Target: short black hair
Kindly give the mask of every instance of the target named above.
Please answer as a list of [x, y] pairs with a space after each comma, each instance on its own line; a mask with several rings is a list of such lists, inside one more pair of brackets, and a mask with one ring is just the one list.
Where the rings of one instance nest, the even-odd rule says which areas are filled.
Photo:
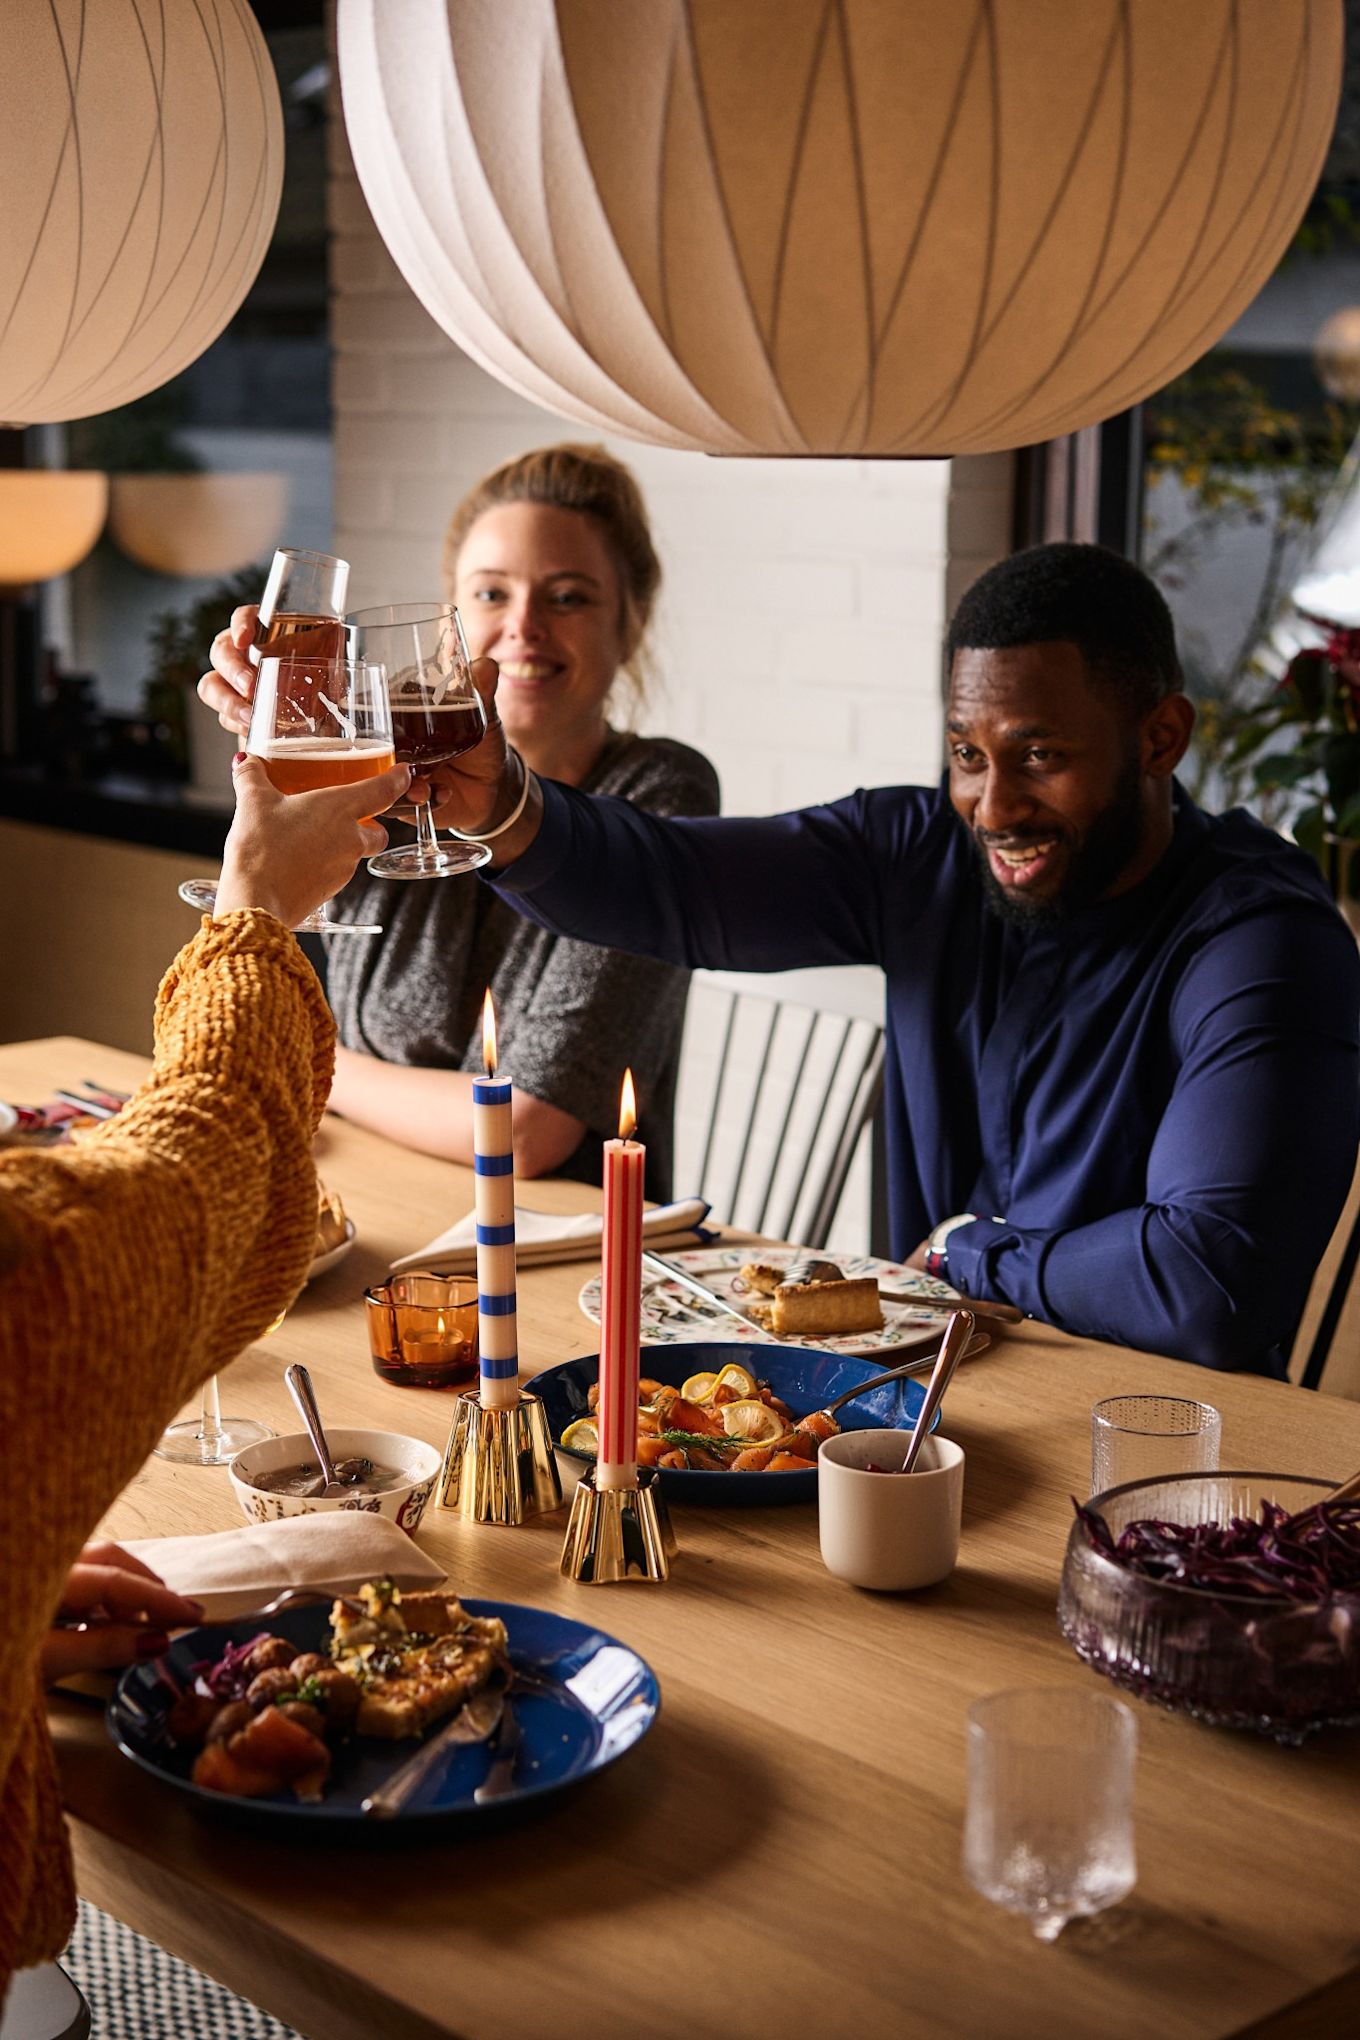
[[1172, 619], [1165, 599], [1151, 579], [1130, 560], [1095, 544], [1063, 542], [1035, 546], [1012, 555], [983, 573], [961, 597], [947, 635], [949, 666], [960, 649], [997, 649], [1053, 641], [1074, 642], [1092, 675], [1112, 688], [1129, 714], [1139, 720], [1165, 697], [1184, 688]]

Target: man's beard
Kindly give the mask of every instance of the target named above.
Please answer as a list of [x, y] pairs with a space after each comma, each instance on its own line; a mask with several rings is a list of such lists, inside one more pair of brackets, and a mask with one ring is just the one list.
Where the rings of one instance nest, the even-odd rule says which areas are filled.
[[[973, 843], [981, 859], [984, 893], [989, 908], [1010, 925], [1031, 928], [1056, 925], [1101, 900], [1141, 849], [1144, 833], [1141, 763], [1136, 751], [1132, 751], [1122, 766], [1110, 802], [1091, 825], [1072, 857], [1069, 870], [1056, 894], [1031, 900], [1021, 888], [1003, 886], [992, 871], [987, 845], [974, 834]], [[1004, 838], [1009, 848], [1027, 839]], [[1045, 832], [1036, 831], [1032, 840], [1039, 840]]]

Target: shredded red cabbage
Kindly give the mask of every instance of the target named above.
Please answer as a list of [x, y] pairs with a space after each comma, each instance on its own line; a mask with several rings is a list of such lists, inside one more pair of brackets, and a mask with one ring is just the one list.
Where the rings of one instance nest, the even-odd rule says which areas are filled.
[[261, 1632], [239, 1644], [228, 1644], [218, 1661], [204, 1660], [192, 1668], [191, 1677], [198, 1690], [227, 1701], [242, 1697], [250, 1680], [243, 1668], [243, 1661], [256, 1644], [268, 1639], [269, 1632]]
[[1102, 1515], [1074, 1500], [1074, 1507], [1093, 1548], [1134, 1574], [1211, 1593], [1251, 1596], [1274, 1602], [1318, 1601], [1338, 1592], [1360, 1590], [1360, 1499], [1314, 1510], [1286, 1534], [1282, 1533], [1291, 1511], [1267, 1499], [1260, 1503], [1260, 1521], [1234, 1517], [1226, 1524], [1183, 1525], [1150, 1519], [1131, 1522], [1116, 1539]]

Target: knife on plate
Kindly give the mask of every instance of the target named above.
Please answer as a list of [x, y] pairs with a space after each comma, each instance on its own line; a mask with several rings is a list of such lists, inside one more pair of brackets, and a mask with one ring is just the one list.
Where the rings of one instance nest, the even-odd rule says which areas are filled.
[[414, 1755], [396, 1769], [376, 1791], [361, 1801], [361, 1813], [371, 1818], [389, 1818], [399, 1813], [439, 1767], [452, 1745], [487, 1741], [498, 1728], [506, 1702], [503, 1688], [484, 1689], [459, 1709]]
[[654, 1272], [676, 1283], [690, 1292], [703, 1298], [719, 1310], [749, 1326], [754, 1322], [749, 1316], [694, 1276], [675, 1266], [660, 1255], [644, 1250], [642, 1257], [643, 1264]]

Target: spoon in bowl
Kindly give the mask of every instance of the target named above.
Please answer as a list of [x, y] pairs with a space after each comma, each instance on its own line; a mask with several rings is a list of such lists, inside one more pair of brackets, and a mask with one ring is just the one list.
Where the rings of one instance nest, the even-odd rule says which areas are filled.
[[325, 1436], [308, 1370], [301, 1363], [292, 1363], [285, 1370], [284, 1379], [301, 1417], [321, 1469], [319, 1484], [306, 1491], [308, 1499], [336, 1499], [344, 1496], [359, 1482], [370, 1468], [370, 1463], [362, 1458], [347, 1462], [343, 1478], [338, 1472]]

